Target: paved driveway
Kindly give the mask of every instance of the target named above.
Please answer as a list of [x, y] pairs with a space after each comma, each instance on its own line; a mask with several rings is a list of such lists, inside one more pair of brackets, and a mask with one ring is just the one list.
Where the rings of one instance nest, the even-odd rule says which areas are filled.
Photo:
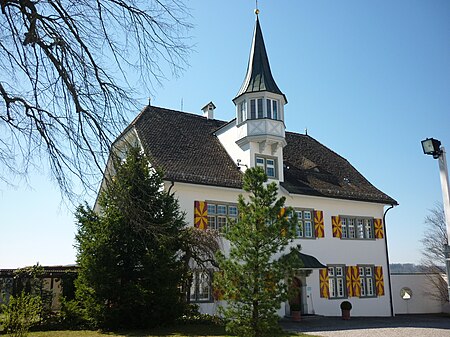
[[316, 336], [349, 337], [450, 337], [450, 316], [438, 315], [403, 315], [394, 317], [352, 317], [349, 321], [345, 321], [337, 317], [329, 317], [309, 316], [303, 317], [301, 322], [296, 322], [284, 321], [281, 326], [288, 331], [309, 333]]

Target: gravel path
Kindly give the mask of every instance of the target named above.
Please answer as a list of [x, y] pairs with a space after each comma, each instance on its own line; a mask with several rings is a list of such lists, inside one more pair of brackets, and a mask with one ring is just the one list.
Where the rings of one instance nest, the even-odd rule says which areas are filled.
[[311, 316], [303, 317], [301, 322], [296, 322], [284, 321], [281, 326], [288, 331], [309, 333], [318, 336], [343, 337], [445, 337], [450, 337], [450, 316], [440, 315], [404, 315], [393, 317], [353, 317], [348, 321], [344, 321], [337, 317], [325, 317]]

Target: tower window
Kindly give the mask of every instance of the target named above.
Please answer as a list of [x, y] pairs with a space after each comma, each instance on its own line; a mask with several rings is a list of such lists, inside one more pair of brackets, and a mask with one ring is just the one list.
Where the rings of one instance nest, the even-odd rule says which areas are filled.
[[238, 109], [238, 124], [242, 123], [243, 121], [247, 119], [246, 112], [246, 102], [245, 100], [240, 103], [239, 102]]
[[278, 120], [278, 101], [276, 100], [270, 99], [266, 99], [266, 117], [270, 119]]
[[273, 119], [278, 120], [278, 102], [276, 100], [272, 100], [273, 114]]
[[256, 104], [255, 99], [251, 99], [250, 102], [250, 111], [251, 119], [256, 119]]
[[257, 156], [256, 159], [256, 167], [260, 167], [264, 170], [268, 177], [268, 178], [275, 179], [277, 178], [276, 169], [276, 162], [277, 162], [275, 158], [268, 158]]
[[263, 101], [262, 97], [257, 99], [251, 99], [250, 102], [250, 118], [253, 119], [260, 119], [264, 118]]
[[261, 119], [264, 117], [263, 112], [263, 99], [257, 99], [258, 114], [258, 118]]

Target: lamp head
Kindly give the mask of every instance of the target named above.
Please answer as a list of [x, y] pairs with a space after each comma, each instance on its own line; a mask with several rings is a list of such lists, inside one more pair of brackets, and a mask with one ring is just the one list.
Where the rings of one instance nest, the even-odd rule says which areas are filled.
[[421, 142], [424, 154], [431, 155], [432, 155], [434, 159], [438, 159], [442, 153], [442, 150], [440, 149], [441, 143], [440, 141], [433, 138], [427, 138]]

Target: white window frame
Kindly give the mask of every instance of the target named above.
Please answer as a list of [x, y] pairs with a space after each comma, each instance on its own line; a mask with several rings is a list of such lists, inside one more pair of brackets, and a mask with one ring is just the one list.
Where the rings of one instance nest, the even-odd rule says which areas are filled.
[[[250, 115], [250, 119], [260, 119], [264, 118], [265, 115], [264, 100], [265, 102], [264, 97], [256, 97], [250, 99], [250, 109], [249, 107]], [[255, 111], [252, 111], [253, 103], [254, 105]], [[259, 106], [259, 104], [261, 101], [261, 106]]]
[[327, 265], [328, 270], [329, 286], [329, 299], [342, 299], [347, 298], [346, 285], [346, 265]]
[[[266, 102], [265, 109], [266, 109], [265, 116], [267, 118], [275, 120], [279, 120], [280, 113], [279, 108], [279, 100], [274, 99], [270, 98], [266, 98]], [[274, 112], [274, 105], [276, 108], [276, 114], [272, 113]], [[270, 117], [269, 115], [270, 112]]]
[[374, 231], [374, 219], [369, 217], [362, 217], [352, 216], [340, 215], [341, 223], [342, 234], [341, 239], [360, 240], [375, 240]]
[[245, 99], [238, 104], [238, 118], [237, 123], [240, 124], [246, 120], [247, 118], [247, 102]]
[[[262, 155], [256, 155], [255, 158], [255, 167], [261, 167], [267, 175], [269, 179], [278, 179], [278, 162], [276, 157], [269, 157]], [[267, 164], [267, 160], [273, 161], [273, 163], [274, 175], [269, 175], [268, 173], [268, 169], [269, 165]], [[269, 166], [272, 167], [272, 165]], [[260, 162], [257, 161], [259, 160]]]
[[360, 280], [361, 291], [360, 296], [362, 298], [373, 298], [377, 296], [376, 294], [375, 285], [375, 278], [374, 274], [375, 270], [375, 266], [373, 265], [358, 265], [359, 276]]
[[190, 301], [194, 303], [205, 302], [213, 302], [212, 291], [212, 272], [209, 270], [205, 270], [197, 269], [192, 271], [192, 281], [190, 291]]
[[[305, 209], [295, 208], [294, 211], [297, 215], [296, 238], [303, 239], [315, 239], [315, 232], [314, 213], [314, 209]], [[308, 216], [305, 215], [310, 215]]]
[[[208, 229], [220, 231], [226, 231], [228, 227], [229, 223], [229, 219], [237, 220], [238, 215], [237, 204], [225, 202], [215, 201], [207, 201], [208, 216], [207, 214], [208, 222]], [[210, 210], [215, 210], [212, 214]], [[229, 212], [231, 208], [232, 212]]]

